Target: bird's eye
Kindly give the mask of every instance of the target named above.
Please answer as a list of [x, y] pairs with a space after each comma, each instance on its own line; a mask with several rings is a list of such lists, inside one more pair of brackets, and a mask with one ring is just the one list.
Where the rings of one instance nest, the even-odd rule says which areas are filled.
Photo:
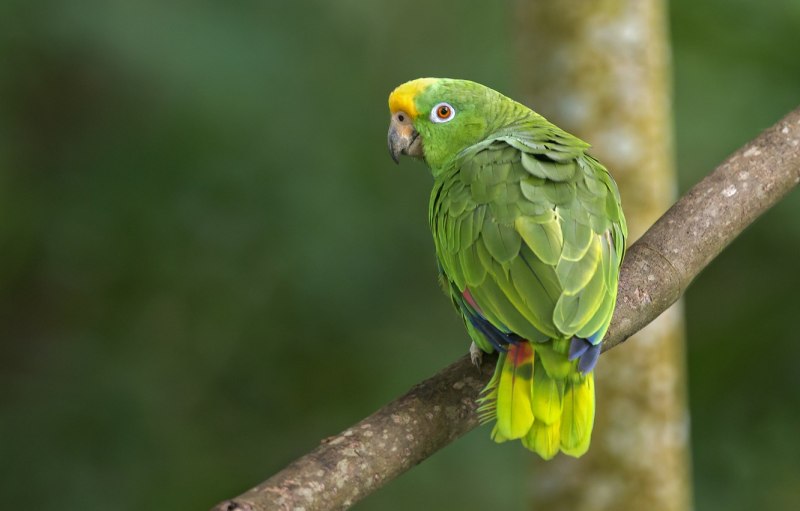
[[431, 121], [437, 123], [443, 123], [452, 120], [455, 115], [455, 109], [449, 104], [445, 102], [442, 102], [433, 107], [430, 117]]

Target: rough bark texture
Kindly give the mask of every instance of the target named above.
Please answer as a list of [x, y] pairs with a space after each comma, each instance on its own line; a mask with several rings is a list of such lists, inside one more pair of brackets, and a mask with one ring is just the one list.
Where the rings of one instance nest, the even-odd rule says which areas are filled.
[[[669, 59], [664, 0], [567, 0], [536, 2], [518, 1], [517, 20], [520, 90], [527, 103], [562, 127], [593, 144], [592, 153], [610, 169], [620, 188], [632, 241], [639, 237], [673, 203], [676, 183], [672, 154]], [[536, 477], [530, 477], [531, 509], [595, 511], [652, 509], [682, 511], [690, 508], [690, 472], [682, 313], [678, 304], [641, 331], [627, 348], [605, 357], [595, 373], [598, 409], [590, 452], [579, 460], [562, 457], [553, 463], [535, 465]]]
[[800, 107], [733, 154], [713, 172], [692, 188], [657, 221], [630, 249], [623, 264], [616, 310], [603, 348], [609, 349], [644, 327], [677, 299], [696, 276], [706, 266], [753, 221], [771, 207], [800, 182]]
[[[646, 232], [630, 249], [622, 268], [617, 306], [604, 346], [604, 352], [619, 344], [649, 323], [676, 302], [693, 278], [745, 228], [800, 182], [800, 112], [798, 108], [754, 140], [739, 150], [691, 190]], [[495, 357], [485, 357], [480, 371], [473, 367], [465, 356], [351, 428], [322, 442], [320, 446], [259, 485], [238, 497], [218, 504], [213, 511], [319, 510], [345, 509], [477, 425], [474, 400], [492, 372]], [[638, 426], [629, 423], [621, 434]]]
[[406, 394], [340, 434], [323, 440], [315, 450], [294, 462], [278, 474], [234, 500], [223, 502], [214, 509], [219, 511], [300, 510], [345, 509], [478, 425], [475, 399], [492, 374], [496, 360], [496, 356], [484, 356], [480, 371], [465, 357], [414, 387]]

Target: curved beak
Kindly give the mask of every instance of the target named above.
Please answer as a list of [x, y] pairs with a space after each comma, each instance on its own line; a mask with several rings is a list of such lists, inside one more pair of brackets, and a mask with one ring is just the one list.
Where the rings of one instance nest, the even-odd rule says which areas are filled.
[[414, 128], [409, 115], [402, 111], [398, 111], [393, 114], [391, 118], [388, 134], [388, 146], [390, 154], [395, 163], [399, 163], [399, 156], [402, 154], [420, 158], [424, 156], [422, 146], [422, 142], [418, 133]]

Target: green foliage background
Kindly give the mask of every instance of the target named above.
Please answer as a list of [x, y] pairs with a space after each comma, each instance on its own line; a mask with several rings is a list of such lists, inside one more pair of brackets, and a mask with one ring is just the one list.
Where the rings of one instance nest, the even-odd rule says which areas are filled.
[[[426, 75], [468, 77], [514, 95], [511, 4], [467, 1], [449, 5], [420, 1], [196, 2], [10, 1], [0, 4], [0, 461], [0, 496], [8, 509], [202, 509], [249, 486], [395, 397], [466, 350], [466, 336], [436, 284], [426, 214], [430, 178], [421, 163], [392, 164], [385, 147], [387, 93], [403, 80]], [[795, 192], [740, 238], [697, 281], [686, 298], [695, 490], [698, 510], [796, 509], [800, 501], [800, 344], [797, 340], [800, 234], [800, 202]], [[676, 133], [681, 190], [686, 190], [725, 156], [794, 107], [800, 101], [800, 4], [795, 0], [756, 3], [743, 0], [675, 1], [670, 5], [674, 40]], [[516, 446], [492, 444], [481, 428], [367, 499], [360, 509], [524, 509], [527, 454]]]

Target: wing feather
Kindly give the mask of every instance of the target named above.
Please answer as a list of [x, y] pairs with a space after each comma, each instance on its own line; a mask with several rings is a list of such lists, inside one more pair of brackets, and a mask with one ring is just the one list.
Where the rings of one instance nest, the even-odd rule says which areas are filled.
[[481, 143], [474, 153], [463, 156], [450, 176], [441, 186], [438, 199], [432, 196], [431, 217], [441, 267], [453, 287], [453, 294], [470, 292], [482, 314], [495, 328], [533, 340], [562, 339], [577, 335], [587, 338], [605, 331], [611, 319], [626, 231], [615, 186], [602, 165], [584, 153], [586, 146], [559, 147], [558, 133], [552, 133], [547, 140], [538, 140], [532, 135], [505, 135], [490, 142]]

